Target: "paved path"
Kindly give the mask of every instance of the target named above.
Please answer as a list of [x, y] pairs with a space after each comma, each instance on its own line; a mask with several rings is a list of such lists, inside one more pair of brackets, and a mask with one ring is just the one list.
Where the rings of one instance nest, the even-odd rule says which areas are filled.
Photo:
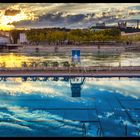
[[20, 71], [14, 70], [10, 71], [0, 71], [0, 76], [16, 77], [19, 76], [19, 77], [22, 76], [47, 76], [51, 77], [56, 76], [62, 77], [60, 76], [64, 77], [65, 76], [69, 77], [70, 75], [70, 77], [74, 76], [79, 77], [140, 77], [140, 71], [130, 71], [132, 72], [126, 71], [106, 71], [90, 72], [85, 73], [81, 72], [71, 72], [73, 73], [65, 72], [66, 73], [62, 72], [50, 72], [43, 70], [45, 71], [41, 70], [43, 71], [39, 70], [41, 71], [31, 71], [27, 70], [29, 71], [25, 70], [27, 71], [23, 70]]

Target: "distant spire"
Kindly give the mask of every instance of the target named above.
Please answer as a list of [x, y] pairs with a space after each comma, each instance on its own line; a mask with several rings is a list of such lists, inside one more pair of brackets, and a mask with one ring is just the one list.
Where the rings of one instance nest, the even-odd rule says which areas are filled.
[[137, 29], [139, 29], [139, 20], [137, 20]]

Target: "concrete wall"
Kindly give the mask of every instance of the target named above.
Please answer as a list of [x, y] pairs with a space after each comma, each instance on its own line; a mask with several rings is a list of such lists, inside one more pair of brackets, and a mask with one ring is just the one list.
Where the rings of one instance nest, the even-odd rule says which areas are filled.
[[[56, 46], [31, 46], [27, 45], [29, 46], [25, 46], [19, 50], [22, 52], [31, 52], [29, 53], [35, 52], [35, 48], [39, 48], [39, 52], [46, 53], [62, 53], [71, 54], [71, 51], [74, 49], [80, 49], [81, 51], [81, 53], [98, 53], [98, 51], [99, 51], [97, 46], [62, 46], [64, 47], [57, 46], [57, 49], [55, 48]], [[110, 53], [115, 52], [117, 53], [125, 51], [125, 48], [122, 46], [116, 47], [118, 46], [101, 46], [100, 48], [100, 52], [106, 53], [106, 52]]]

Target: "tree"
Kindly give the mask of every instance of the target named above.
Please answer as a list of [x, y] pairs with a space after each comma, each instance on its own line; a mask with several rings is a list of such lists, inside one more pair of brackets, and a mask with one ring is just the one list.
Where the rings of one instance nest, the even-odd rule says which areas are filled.
[[20, 32], [23, 32], [19, 30], [11, 30], [11, 32], [10, 33], [13, 39], [13, 43], [15, 44], [19, 43], [16, 41], [18, 41]]
[[90, 41], [110, 41], [114, 40], [116, 41], [121, 40], [121, 33], [119, 29], [115, 28], [111, 29], [107, 29], [99, 31], [94, 31], [94, 32], [88, 29], [72, 29], [68, 31], [61, 30], [58, 28], [54, 28], [50, 29], [34, 29], [27, 31], [27, 39], [32, 42], [39, 42], [46, 41], [50, 44], [63, 44], [65, 40], [68, 40], [68, 42], [71, 42], [75, 44], [79, 44], [85, 42], [87, 42], [89, 44]]

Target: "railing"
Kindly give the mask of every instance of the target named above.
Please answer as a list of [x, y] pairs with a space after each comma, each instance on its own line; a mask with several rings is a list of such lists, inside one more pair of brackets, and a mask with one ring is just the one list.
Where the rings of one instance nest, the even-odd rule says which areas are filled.
[[86, 66], [88, 67], [77, 66], [73, 67], [69, 66], [71, 67], [57, 66], [59, 67], [51, 66], [46, 66], [46, 67], [44, 66], [40, 67], [42, 66], [38, 67], [40, 66], [36, 67], [13, 67], [15, 68], [7, 67], [0, 67], [0, 71], [14, 71], [12, 70], [16, 71], [14, 70], [21, 71], [67, 71], [71, 72], [72, 71], [83, 72], [87, 73], [85, 72], [96, 71], [140, 71], [140, 66], [122, 66], [120, 67], [116, 66], [118, 67], [102, 66]]

